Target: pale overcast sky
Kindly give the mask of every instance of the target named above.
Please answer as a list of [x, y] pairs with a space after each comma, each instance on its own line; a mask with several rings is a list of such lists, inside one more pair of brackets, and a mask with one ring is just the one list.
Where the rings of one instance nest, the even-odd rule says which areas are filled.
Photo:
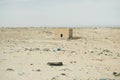
[[0, 26], [3, 27], [33, 27], [31, 26], [40, 27], [44, 26], [49, 27], [73, 27], [92, 26], [119, 26], [120, 28], [120, 0], [0, 0]]

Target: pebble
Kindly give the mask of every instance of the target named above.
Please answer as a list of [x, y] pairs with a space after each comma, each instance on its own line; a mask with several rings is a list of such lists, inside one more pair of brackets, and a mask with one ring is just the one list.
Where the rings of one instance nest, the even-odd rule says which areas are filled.
[[60, 74], [65, 76], [67, 74], [64, 73], [62, 73]]
[[14, 69], [10, 68], [5, 69], [8, 71], [14, 71]]

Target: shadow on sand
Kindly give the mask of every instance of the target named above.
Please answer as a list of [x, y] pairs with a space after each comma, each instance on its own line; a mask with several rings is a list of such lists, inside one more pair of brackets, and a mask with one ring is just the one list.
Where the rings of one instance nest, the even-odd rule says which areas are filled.
[[84, 39], [84, 37], [74, 37], [70, 38], [70, 40], [73, 40]]

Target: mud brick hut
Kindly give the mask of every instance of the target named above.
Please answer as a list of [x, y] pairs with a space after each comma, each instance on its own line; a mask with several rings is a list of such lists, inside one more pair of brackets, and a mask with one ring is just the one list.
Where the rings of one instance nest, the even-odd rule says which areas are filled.
[[66, 39], [71, 39], [73, 34], [73, 30], [69, 28], [57, 28], [59, 29], [55, 29], [54, 33], [55, 31], [55, 39], [65, 40]]

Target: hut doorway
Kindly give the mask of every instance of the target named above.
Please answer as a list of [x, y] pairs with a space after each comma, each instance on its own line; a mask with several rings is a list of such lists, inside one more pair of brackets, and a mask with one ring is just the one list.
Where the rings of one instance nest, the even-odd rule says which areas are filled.
[[63, 34], [60, 34], [60, 37], [63, 37]]

